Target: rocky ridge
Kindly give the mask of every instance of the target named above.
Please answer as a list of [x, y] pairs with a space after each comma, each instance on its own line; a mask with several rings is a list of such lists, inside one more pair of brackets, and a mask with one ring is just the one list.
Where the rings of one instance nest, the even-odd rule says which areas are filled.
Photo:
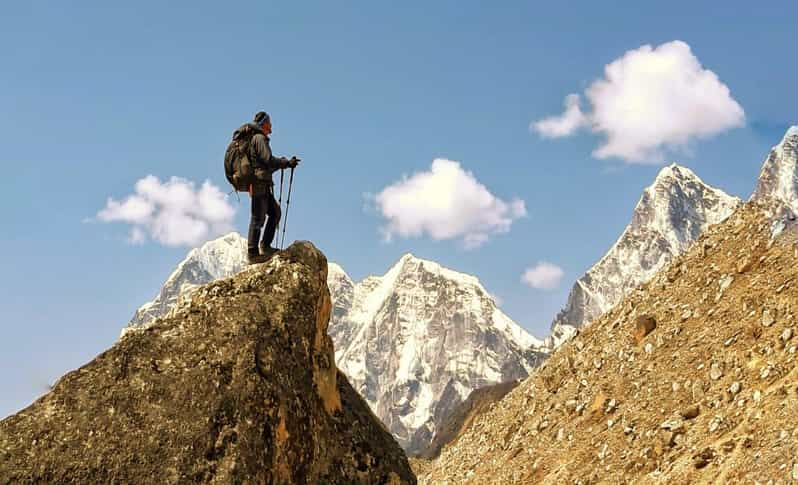
[[166, 316], [129, 330], [115, 345], [84, 366], [62, 377], [49, 393], [24, 410], [0, 422], [0, 484], [51, 483], [372, 483], [395, 484], [416, 482], [403, 451], [334, 364], [333, 344], [326, 332], [332, 306], [326, 282], [326, 258], [309, 243], [296, 243], [266, 264], [250, 267], [233, 278], [223, 279], [195, 290]]
[[798, 227], [788, 218], [772, 220], [773, 206], [756, 201], [745, 205], [722, 223], [708, 229], [687, 252], [590, 325], [579, 330], [532, 375], [472, 425], [456, 442], [444, 449], [439, 459], [419, 467], [421, 483], [767, 483], [782, 483], [798, 479], [798, 365], [798, 343], [795, 336], [798, 313]]
[[725, 219], [740, 205], [742, 201], [706, 184], [690, 169], [673, 164], [662, 169], [651, 186], [646, 188], [634, 210], [631, 222], [607, 253], [580, 278], [575, 283], [569, 295], [566, 305], [553, 321], [551, 334], [545, 341], [550, 348], [555, 348], [570, 337], [575, 331], [601, 315], [617, 303], [631, 290], [650, 279], [675, 256], [683, 253], [709, 226]]

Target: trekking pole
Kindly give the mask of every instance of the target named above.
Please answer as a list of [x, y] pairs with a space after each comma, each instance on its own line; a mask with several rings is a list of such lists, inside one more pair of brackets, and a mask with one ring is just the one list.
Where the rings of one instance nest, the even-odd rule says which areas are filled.
[[[278, 204], [280, 208], [281, 211], [282, 209], [282, 199], [283, 189], [284, 173], [284, 169], [285, 168], [281, 169], [280, 184], [279, 193]], [[280, 225], [282, 221], [278, 221], [278, 224], [276, 228], [276, 234], [280, 234]]]
[[289, 180], [289, 185], [287, 197], [286, 206], [285, 217], [283, 225], [282, 240], [280, 246], [281, 251], [284, 247], [286, 228], [287, 227], [288, 213], [290, 204], [290, 200], [294, 173], [294, 168], [296, 167], [291, 167], [291, 170]]

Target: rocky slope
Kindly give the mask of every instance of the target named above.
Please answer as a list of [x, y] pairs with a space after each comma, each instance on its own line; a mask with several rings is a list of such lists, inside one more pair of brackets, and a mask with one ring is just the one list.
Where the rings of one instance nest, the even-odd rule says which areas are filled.
[[201, 287], [167, 316], [127, 332], [118, 343], [86, 365], [58, 380], [52, 391], [21, 412], [0, 422], [0, 484], [41, 483], [416, 483], [403, 452], [334, 364], [332, 342], [326, 332], [332, 305], [326, 283], [326, 259], [309, 243], [296, 243], [267, 264], [254, 266], [236, 276]]
[[552, 334], [547, 340], [548, 347], [555, 348], [578, 329], [601, 315], [617, 303], [631, 290], [647, 281], [674, 257], [684, 252], [709, 226], [725, 219], [741, 204], [740, 200], [706, 184], [688, 168], [672, 165], [662, 169], [651, 186], [646, 188], [634, 210], [631, 222], [608, 252], [575, 283], [569, 295], [566, 306], [557, 316], [552, 324]]
[[356, 284], [338, 267], [330, 283], [335, 295], [336, 317], [330, 331], [336, 346], [336, 362], [409, 454], [419, 452], [428, 446], [437, 427], [451, 411], [468, 397], [472, 390], [488, 385], [524, 378], [546, 355], [539, 350], [542, 343], [529, 335], [497, 308], [493, 299], [475, 277], [451, 271], [433, 262], [420, 259], [407, 254], [382, 277], [371, 276]]
[[488, 412], [482, 415], [456, 443], [444, 449], [439, 459], [427, 465], [421, 482], [434, 483], [783, 483], [798, 479], [798, 348], [795, 335], [798, 312], [798, 229], [794, 221], [769, 219], [774, 207], [753, 202], [735, 212], [728, 220], [707, 230], [689, 251], [563, 345], [538, 370]]
[[[328, 279], [333, 305], [329, 332], [336, 348], [336, 362], [379, 417], [383, 420], [404, 448], [411, 452], [421, 451], [429, 444], [436, 427], [451, 410], [467, 398], [472, 389], [522, 378], [546, 355], [540, 350], [541, 342], [533, 338], [500, 311], [488, 293], [475, 277], [449, 270], [435, 263], [406, 255], [382, 277], [372, 276], [356, 284], [336, 263], [329, 263]], [[245, 239], [234, 233], [191, 251], [169, 278], [154, 301], [143, 305], [130, 323], [133, 328], [156, 316], [164, 315], [182, 299], [186, 299], [199, 285], [240, 272], [245, 262]]]
[[457, 440], [462, 433], [466, 431], [477, 417], [486, 412], [522, 381], [509, 381], [480, 388], [473, 391], [464, 402], [453, 409], [439, 425], [432, 441], [428, 447], [418, 455], [426, 460], [437, 458], [444, 447]]
[[798, 126], [793, 126], [788, 130], [780, 143], [773, 148], [763, 164], [755, 191], [751, 199], [763, 201], [769, 199], [783, 202], [794, 213], [798, 213]]

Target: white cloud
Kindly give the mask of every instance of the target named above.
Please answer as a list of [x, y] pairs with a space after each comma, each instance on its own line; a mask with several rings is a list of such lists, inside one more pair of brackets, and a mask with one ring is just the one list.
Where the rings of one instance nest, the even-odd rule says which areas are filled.
[[217, 187], [206, 180], [197, 191], [194, 182], [178, 177], [173, 177], [163, 183], [155, 176], [149, 175], [136, 182], [133, 194], [119, 201], [109, 197], [105, 207], [97, 213], [97, 220], [104, 222], [122, 222], [132, 225], [129, 240], [133, 244], [140, 244], [151, 239], [168, 246], [195, 246], [209, 239], [232, 230], [235, 208], [229, 204], [224, 193]]
[[685, 42], [674, 41], [655, 47], [648, 45], [627, 52], [620, 58], [605, 66], [604, 77], [593, 82], [584, 92], [593, 109], [587, 113], [581, 113], [578, 96], [570, 95], [566, 98], [566, 110], [561, 116], [548, 118], [533, 124], [533, 128], [545, 137], [567, 136], [581, 127], [589, 127], [593, 132], [603, 134], [607, 138], [592, 154], [601, 159], [616, 157], [631, 163], [659, 163], [664, 161], [666, 151], [684, 150], [693, 139], [705, 138], [744, 124], [745, 116], [743, 109], [731, 96], [729, 88], [710, 70], [704, 68]]
[[395, 236], [406, 237], [418, 237], [426, 234], [435, 240], [460, 239], [465, 247], [469, 249], [478, 247], [488, 241], [491, 235], [508, 232], [514, 220], [527, 215], [523, 200], [516, 199], [506, 202], [496, 197], [468, 171], [463, 170], [459, 162], [435, 158], [429, 171], [418, 172], [387, 187], [374, 197], [377, 209], [387, 221], [381, 231], [388, 242]]
[[582, 111], [580, 107], [580, 96], [577, 94], [569, 94], [565, 99], [564, 105], [565, 109], [564, 114], [557, 116], [549, 117], [537, 122], [533, 123], [530, 128], [540, 133], [543, 137], [550, 138], [557, 138], [570, 135], [582, 127], [589, 123], [588, 119]]
[[555, 289], [560, 285], [564, 272], [561, 268], [551, 263], [545, 261], [541, 261], [534, 266], [527, 269], [522, 276], [521, 281], [531, 287], [538, 289]]

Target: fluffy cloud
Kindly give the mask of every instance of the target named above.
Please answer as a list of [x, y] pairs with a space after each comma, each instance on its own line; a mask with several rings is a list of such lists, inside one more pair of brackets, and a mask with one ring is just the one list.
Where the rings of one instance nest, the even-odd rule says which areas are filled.
[[436, 240], [460, 239], [466, 248], [475, 248], [487, 242], [492, 234], [508, 232], [514, 220], [527, 215], [523, 200], [516, 199], [506, 202], [496, 197], [468, 171], [464, 170], [458, 162], [444, 159], [435, 159], [432, 163], [430, 170], [414, 174], [386, 187], [373, 198], [377, 208], [386, 221], [381, 231], [388, 242], [394, 237], [417, 237], [426, 234]]
[[142, 243], [149, 239], [154, 240], [168, 246], [195, 246], [211, 238], [232, 230], [235, 210], [228, 202], [224, 193], [217, 187], [206, 180], [197, 191], [194, 183], [185, 179], [174, 177], [163, 183], [155, 176], [149, 175], [136, 182], [133, 194], [120, 201], [109, 198], [104, 209], [98, 212], [96, 216], [97, 220], [104, 222], [122, 222], [132, 225], [129, 240], [133, 243]]
[[533, 288], [540, 289], [554, 289], [559, 286], [564, 274], [563, 270], [559, 267], [551, 263], [545, 261], [541, 261], [534, 266], [527, 269], [521, 277], [522, 282]]
[[593, 110], [583, 114], [579, 106], [580, 96], [572, 94], [566, 98], [566, 110], [562, 115], [544, 119], [530, 126], [544, 137], [558, 137], [570, 135], [584, 126], [607, 137], [592, 154], [601, 159], [616, 157], [631, 163], [659, 163], [664, 161], [665, 151], [684, 149], [692, 139], [705, 138], [744, 124], [745, 117], [743, 109], [731, 96], [729, 88], [710, 70], [704, 68], [685, 42], [674, 41], [655, 47], [648, 45], [627, 52], [620, 58], [605, 66], [604, 77], [593, 82], [584, 93]]
[[540, 133], [543, 137], [552, 138], [557, 138], [567, 136], [573, 133], [581, 127], [589, 123], [587, 118], [580, 108], [580, 96], [577, 94], [569, 94], [564, 101], [565, 110], [562, 115], [550, 117], [537, 122], [533, 123], [532, 128]]

